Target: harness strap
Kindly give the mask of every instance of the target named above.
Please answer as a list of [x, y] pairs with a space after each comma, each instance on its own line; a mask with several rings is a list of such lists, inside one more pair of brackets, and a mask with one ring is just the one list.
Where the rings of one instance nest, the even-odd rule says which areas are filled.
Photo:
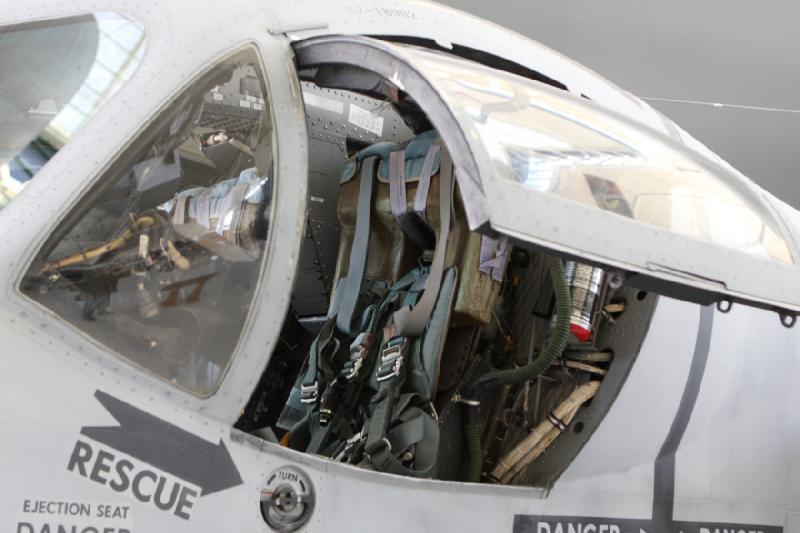
[[435, 159], [437, 154], [441, 151], [438, 144], [432, 144], [428, 150], [420, 172], [417, 190], [414, 203], [414, 211], [419, 219], [424, 222], [429, 229], [432, 229], [427, 218], [426, 210], [428, 197]]
[[320, 380], [324, 381], [332, 375], [333, 371], [328, 361], [321, 357], [331, 343], [335, 343], [332, 353], [339, 352], [339, 340], [334, 337], [335, 327], [335, 321], [332, 317], [326, 323], [309, 348], [305, 371], [299, 376], [290, 392], [289, 397], [278, 420], [278, 427], [289, 430], [306, 417], [318, 401], [321, 388]]
[[[292, 395], [296, 395], [300, 402], [307, 404], [303, 411], [308, 414], [314, 405], [319, 405], [319, 415], [309, 420], [312, 442], [307, 451], [322, 446], [333, 424], [337, 409], [343, 398], [346, 403], [354, 398], [346, 392], [350, 384], [359, 381], [358, 377], [363, 371], [364, 366], [369, 367], [372, 348], [377, 339], [378, 322], [386, 315], [387, 309], [396, 304], [403, 291], [410, 291], [421, 277], [420, 269], [416, 268], [401, 278], [388, 290], [379, 303], [373, 304], [366, 308], [359, 323], [362, 330], [350, 345], [350, 357], [338, 371], [332, 368], [325, 368], [325, 372], [321, 372], [320, 363], [326, 363], [325, 358], [320, 358], [328, 345], [335, 343], [332, 353], [339, 352], [340, 342], [335, 333], [335, 319], [331, 318], [323, 327], [309, 349], [307, 366], [302, 378], [292, 391]], [[319, 392], [323, 387], [324, 391], [320, 396]], [[308, 391], [304, 397], [303, 391]]]
[[434, 240], [429, 229], [421, 219], [415, 214], [408, 212], [406, 187], [405, 164], [405, 150], [391, 152], [389, 156], [389, 169], [390, 203], [391, 211], [396, 221], [405, 234], [422, 250], [429, 249]]
[[372, 400], [375, 405], [369, 421], [365, 451], [370, 456], [383, 448], [392, 448], [386, 437], [393, 412], [396, 398], [402, 380], [397, 379], [402, 371], [403, 362], [408, 349], [408, 340], [403, 337], [394, 337], [388, 341], [382, 351], [377, 366], [377, 378], [380, 388]]
[[[352, 402], [359, 398], [359, 391], [366, 380], [358, 377], [364, 372], [364, 367], [371, 368], [368, 358], [372, 352], [372, 347], [376, 340], [379, 322], [386, 316], [387, 309], [396, 304], [403, 291], [413, 291], [423, 273], [417, 268], [408, 273], [390, 287], [379, 303], [371, 305], [364, 312], [368, 319], [362, 320], [364, 329], [354, 340], [350, 346], [350, 358], [343, 366], [335, 378], [321, 383], [325, 389], [320, 398], [318, 411], [310, 411], [310, 405], [306, 419], [311, 438], [305, 451], [311, 453], [326, 453], [328, 446], [340, 427], [351, 415]], [[314, 378], [311, 372], [312, 360], [317, 358], [331, 341], [339, 342], [334, 335], [335, 328], [331, 327], [329, 332], [326, 324], [309, 352], [309, 365], [302, 384]], [[317, 339], [323, 348], [316, 349]], [[331, 318], [330, 325], [335, 322]]]
[[352, 322], [365, 273], [368, 247], [372, 201], [372, 194], [375, 171], [376, 155], [362, 161], [354, 237], [351, 249], [347, 276], [340, 284], [340, 290], [344, 291], [336, 318], [336, 326], [342, 333], [353, 335], [353, 327]]
[[317, 423], [313, 424], [313, 412], [309, 424], [309, 426], [315, 428], [311, 430], [311, 437], [308, 446], [305, 451], [312, 454], [318, 454], [326, 443], [333, 428], [333, 424], [322, 426]]
[[305, 404], [312, 404], [316, 403], [319, 392], [319, 376], [320, 356], [321, 352], [325, 350], [332, 340], [337, 343], [337, 347], [334, 352], [338, 351], [338, 339], [334, 339], [334, 327], [335, 321], [331, 318], [323, 327], [319, 334], [312, 343], [309, 350], [308, 363], [305, 374], [301, 382], [300, 391], [300, 401]]
[[403, 306], [394, 313], [393, 318], [399, 335], [411, 337], [418, 337], [424, 332], [437, 299], [444, 271], [447, 243], [450, 230], [453, 190], [453, 163], [448, 151], [442, 150], [440, 173], [440, 232], [433, 259], [426, 289], [417, 304], [412, 308], [408, 306]]
[[[394, 417], [398, 422], [385, 437], [373, 442], [368, 441], [365, 450], [373, 466], [379, 471], [416, 477], [431, 477], [435, 475], [439, 444], [439, 428], [434, 418], [418, 407], [408, 405], [413, 402], [413, 394], [407, 394], [398, 399]], [[413, 468], [405, 466], [403, 462], [410, 463], [413, 461]]]

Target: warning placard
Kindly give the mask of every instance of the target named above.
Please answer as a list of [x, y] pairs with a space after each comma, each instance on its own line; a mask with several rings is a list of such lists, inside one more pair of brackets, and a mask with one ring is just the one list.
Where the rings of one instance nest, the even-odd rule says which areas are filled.
[[783, 526], [777, 526], [716, 522], [712, 523], [698, 522], [674, 521], [667, 524], [655, 524], [651, 519], [641, 519], [594, 517], [514, 515], [513, 533], [673, 533], [783, 533]]

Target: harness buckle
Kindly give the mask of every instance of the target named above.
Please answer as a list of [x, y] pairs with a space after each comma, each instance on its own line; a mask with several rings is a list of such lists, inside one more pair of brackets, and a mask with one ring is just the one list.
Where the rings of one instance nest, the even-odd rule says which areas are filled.
[[363, 332], [358, 335], [350, 346], [350, 360], [345, 363], [342, 370], [342, 377], [349, 381], [357, 375], [363, 364], [370, 350], [374, 343], [375, 335], [369, 332]]
[[423, 251], [419, 259], [420, 266], [430, 266], [434, 260], [435, 250], [431, 249], [428, 249]]
[[394, 337], [387, 342], [381, 354], [381, 357], [376, 376], [379, 383], [394, 378], [399, 375], [405, 353], [407, 346], [407, 339], [404, 337]]
[[316, 402], [318, 396], [319, 386], [318, 381], [314, 381], [311, 385], [301, 384], [300, 389], [300, 402], [306, 404], [311, 404]]
[[363, 427], [358, 433], [354, 434], [351, 438], [346, 441], [344, 446], [339, 453], [334, 456], [332, 460], [339, 462], [346, 461], [349, 459], [350, 453], [364, 438], [364, 433], [365, 429]]

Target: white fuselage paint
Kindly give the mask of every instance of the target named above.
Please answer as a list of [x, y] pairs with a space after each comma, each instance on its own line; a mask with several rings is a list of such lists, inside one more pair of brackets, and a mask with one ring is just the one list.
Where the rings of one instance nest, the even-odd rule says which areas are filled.
[[[370, 472], [290, 451], [231, 430], [276, 344], [291, 291], [304, 222], [307, 183], [304, 115], [289, 40], [336, 34], [408, 35], [461, 44], [515, 61], [566, 84], [569, 90], [668, 134], [663, 118], [647, 105], [570, 60], [538, 44], [453, 10], [425, 2], [232, 0], [224, 3], [134, 0], [40, 0], [35, 3], [10, 2], [0, 6], [0, 24], [66, 16], [100, 10], [122, 12], [144, 23], [148, 39], [144, 63], [134, 76], [0, 216], [0, 283], [0, 337], [3, 341], [0, 431], [3, 435], [0, 484], [0, 530], [21, 533], [70, 532], [99, 533], [269, 531], [259, 511], [259, 493], [269, 472], [291, 463], [307, 472], [316, 490], [317, 506], [306, 531], [512, 531], [514, 515], [605, 516], [610, 520], [567, 521], [536, 533], [617, 533], [610, 518], [649, 519], [653, 502], [653, 464], [676, 412], [689, 370], [700, 308], [664, 298], [658, 304], [649, 335], [624, 388], [599, 428], [548, 495], [544, 490], [420, 480]], [[271, 224], [275, 240], [237, 356], [217, 394], [206, 399], [194, 397], [137, 369], [20, 295], [15, 287], [33, 253], [96, 176], [159, 107], [213, 60], [247, 43], [256, 43], [262, 54], [274, 103], [280, 177], [274, 200], [279, 207]], [[708, 363], [698, 400], [677, 455], [675, 519], [718, 523], [783, 525], [787, 511], [800, 508], [800, 430], [797, 379], [800, 374], [800, 331], [782, 328], [771, 312], [735, 306], [730, 315], [716, 315]], [[99, 459], [101, 447], [92, 442], [92, 457], [68, 469], [82, 427], [116, 424], [93, 395], [99, 388], [186, 430], [226, 444], [244, 483], [210, 495], [181, 498], [182, 487], [166, 512], [151, 503], [158, 482], [145, 475], [139, 479], [138, 499], [131, 480], [148, 465], [126, 468], [112, 449]], [[52, 502], [91, 507], [91, 516], [50, 514]], [[678, 128], [679, 141], [707, 155], [711, 152]], [[740, 533], [724, 528], [701, 528], [699, 533]], [[169, 501], [172, 493], [165, 481], [161, 501]]]

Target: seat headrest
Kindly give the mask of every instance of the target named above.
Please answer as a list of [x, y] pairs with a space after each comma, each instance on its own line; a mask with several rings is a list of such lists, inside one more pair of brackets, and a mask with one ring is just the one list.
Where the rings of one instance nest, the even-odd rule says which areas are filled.
[[[345, 165], [342, 172], [340, 183], [344, 183], [353, 178], [358, 163], [364, 159], [376, 155], [380, 161], [378, 169], [378, 180], [388, 184], [388, 165], [384, 164], [388, 161], [390, 153], [400, 150], [405, 150], [405, 169], [406, 181], [417, 181], [426, 156], [430, 147], [438, 137], [436, 130], [430, 130], [418, 135], [403, 145], [389, 142], [382, 142], [371, 145], [355, 154]], [[438, 173], [440, 162], [440, 156], [438, 152], [433, 163], [433, 174]]]

